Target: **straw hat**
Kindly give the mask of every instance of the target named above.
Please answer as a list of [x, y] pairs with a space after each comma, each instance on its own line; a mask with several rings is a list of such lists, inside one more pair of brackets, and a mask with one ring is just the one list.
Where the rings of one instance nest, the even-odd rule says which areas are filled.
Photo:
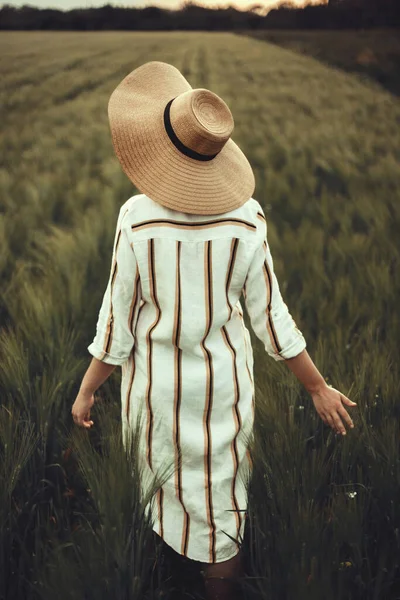
[[193, 89], [177, 68], [164, 62], [152, 61], [140, 66], [125, 77], [112, 93], [108, 105], [108, 113], [114, 149], [124, 171], [140, 192], [166, 207], [183, 212], [198, 214], [219, 214], [236, 209], [252, 197], [255, 186], [254, 174], [248, 160], [235, 142], [230, 138], [234, 125], [233, 117], [227, 104], [216, 94], [204, 88]]

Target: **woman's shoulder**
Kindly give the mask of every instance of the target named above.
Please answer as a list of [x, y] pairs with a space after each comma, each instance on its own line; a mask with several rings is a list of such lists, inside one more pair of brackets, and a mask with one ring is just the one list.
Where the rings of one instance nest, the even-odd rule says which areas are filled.
[[253, 197], [252, 197], [240, 207], [237, 210], [247, 213], [249, 217], [256, 219], [257, 219], [257, 215], [263, 215], [264, 217], [265, 218], [263, 209], [259, 202]]
[[255, 242], [258, 243], [259, 239], [263, 239], [265, 237], [266, 229], [266, 219], [264, 211], [261, 205], [253, 196], [248, 201], [243, 204], [237, 211], [238, 216], [250, 222], [255, 226], [256, 236]]
[[124, 202], [120, 208], [120, 213], [131, 211], [135, 205], [137, 205], [139, 202], [143, 202], [145, 198], [147, 198], [144, 194], [138, 193], [139, 194], [135, 194], [129, 198]]

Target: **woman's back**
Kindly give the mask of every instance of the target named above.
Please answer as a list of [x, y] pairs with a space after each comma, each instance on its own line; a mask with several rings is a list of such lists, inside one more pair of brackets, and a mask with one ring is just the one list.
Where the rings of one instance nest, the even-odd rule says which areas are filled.
[[157, 204], [144, 195], [138, 195], [127, 201], [124, 221], [137, 262], [141, 284], [142, 302], [136, 329], [140, 340], [151, 321], [157, 319], [157, 323], [152, 333], [153, 342], [172, 344], [202, 359], [205, 346], [214, 345], [216, 350], [221, 337], [221, 328], [225, 327], [235, 335], [235, 327], [230, 324], [239, 322], [240, 298], [257, 238], [257, 202], [252, 199], [242, 207], [224, 215], [208, 217], [177, 212]]
[[263, 342], [268, 353], [278, 361], [299, 353], [305, 346], [305, 340], [295, 324], [280, 294], [266, 237], [266, 219], [260, 204], [253, 198], [230, 212], [211, 216], [188, 214], [166, 208], [142, 193], [130, 198], [121, 208], [118, 219], [109, 281], [100, 311], [95, 339], [88, 349], [99, 360], [122, 366], [121, 403], [124, 444], [144, 411], [145, 423], [140, 441], [142, 464], [149, 478], [170, 464], [174, 465], [174, 472], [158, 493], [154, 529], [177, 551], [196, 560], [207, 558], [211, 561], [229, 559], [236, 551], [227, 533], [234, 538], [243, 533], [244, 521], [241, 513], [246, 507], [246, 485], [251, 465], [248, 444], [253, 430], [254, 414], [253, 355], [249, 333], [244, 324], [239, 296], [243, 293], [254, 331]]

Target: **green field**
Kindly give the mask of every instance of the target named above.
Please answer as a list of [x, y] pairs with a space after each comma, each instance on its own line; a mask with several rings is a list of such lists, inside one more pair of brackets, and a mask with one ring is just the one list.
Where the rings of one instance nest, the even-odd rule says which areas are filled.
[[163, 60], [180, 68], [193, 87], [207, 87], [226, 100], [236, 120], [233, 138], [246, 153], [256, 173], [255, 197], [266, 210], [270, 245], [283, 296], [307, 341], [309, 354], [330, 383], [359, 404], [351, 413], [356, 427], [340, 440], [320, 420], [309, 397], [285, 365], [271, 360], [253, 334], [256, 387], [256, 422], [255, 467], [250, 496], [248, 527], [243, 547], [247, 563], [246, 597], [280, 600], [393, 600], [400, 596], [400, 402], [398, 368], [399, 329], [400, 100], [372, 83], [276, 45], [229, 33], [101, 33], [3, 32], [0, 42], [1, 103], [0, 232], [0, 596], [1, 600], [105, 599], [201, 598], [200, 591], [190, 590], [179, 565], [152, 545], [149, 524], [142, 521], [137, 486], [130, 480], [130, 466], [122, 451], [119, 415], [119, 370], [100, 388], [92, 416], [96, 425], [89, 433], [75, 427], [69, 412], [91, 357], [86, 349], [94, 334], [99, 307], [109, 275], [113, 239], [119, 207], [135, 192], [113, 152], [106, 108], [110, 94], [123, 77], [145, 61]]
[[342, 30], [338, 31], [272, 30], [242, 32], [257, 39], [273, 43], [293, 51], [310, 56], [330, 65], [357, 75], [362, 80], [374, 81], [385, 89], [399, 96], [400, 92], [400, 29], [371, 29], [362, 31]]
[[243, 33], [257, 39], [265, 40], [296, 52], [316, 58], [322, 62], [354, 74], [364, 81], [374, 81], [383, 88], [395, 94], [400, 96], [400, 29], [372, 29], [359, 31], [347, 30], [331, 30], [327, 31], [309, 30], [279, 30], [243, 31]]

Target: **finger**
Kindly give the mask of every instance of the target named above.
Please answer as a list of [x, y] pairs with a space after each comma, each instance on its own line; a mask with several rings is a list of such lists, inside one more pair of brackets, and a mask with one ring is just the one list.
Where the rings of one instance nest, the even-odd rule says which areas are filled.
[[329, 426], [330, 424], [327, 417], [328, 417], [328, 414], [326, 413], [320, 413], [320, 416], [324, 423]]
[[344, 435], [346, 434], [346, 431], [342, 421], [338, 413], [331, 413], [332, 418], [335, 425], [335, 427], [337, 430], [339, 432]]
[[340, 434], [340, 430], [338, 429], [332, 416], [330, 415], [327, 416], [327, 421], [332, 430], [338, 435]]
[[84, 414], [83, 417], [85, 421], [89, 421], [90, 419], [90, 410]]
[[349, 406], [355, 406], [356, 404], [356, 403], [352, 401], [347, 397], [345, 395], [341, 394], [341, 401], [345, 404]]
[[350, 428], [354, 428], [354, 424], [350, 416], [346, 410], [342, 405], [341, 407], [337, 409], [339, 414], [340, 414]]
[[78, 424], [87, 428], [92, 426], [94, 421], [87, 418], [87, 414], [86, 414], [82, 417], [78, 419]]
[[336, 427], [333, 419], [331, 415], [329, 414], [327, 414], [326, 417], [326, 421], [329, 426], [334, 430], [336, 431]]
[[324, 413], [318, 413], [322, 421], [326, 424], [327, 424], [327, 421], [326, 417]]
[[81, 426], [82, 424], [82, 420], [78, 415], [74, 415], [73, 418], [74, 421], [76, 425]]

